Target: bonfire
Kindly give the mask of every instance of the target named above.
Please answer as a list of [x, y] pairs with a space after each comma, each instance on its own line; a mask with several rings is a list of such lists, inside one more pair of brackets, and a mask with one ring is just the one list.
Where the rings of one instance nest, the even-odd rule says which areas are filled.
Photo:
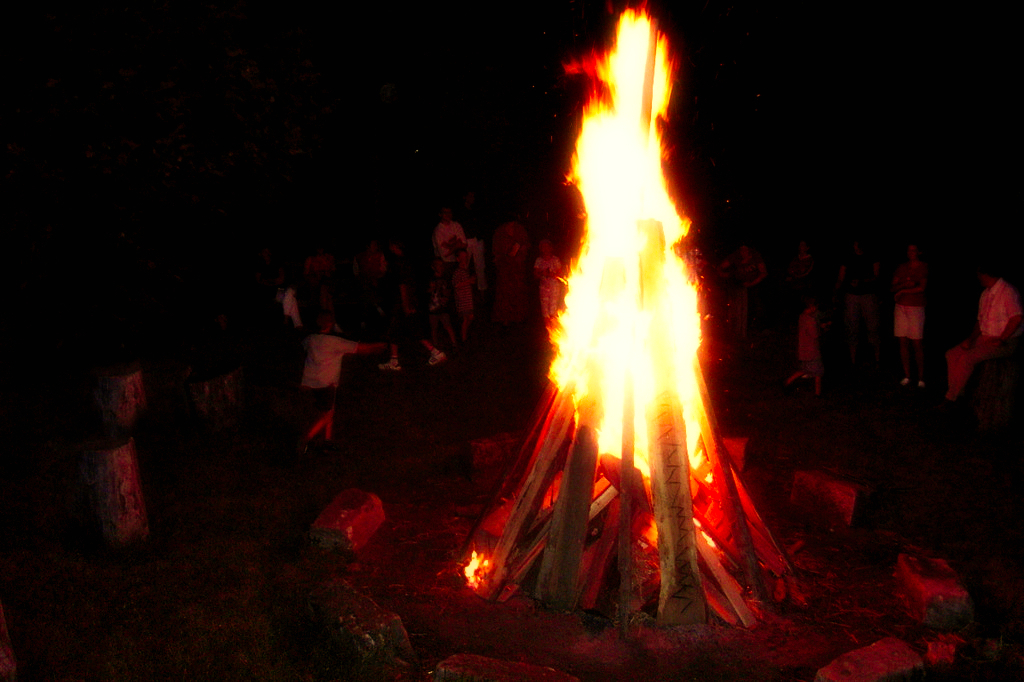
[[586, 231], [569, 279], [565, 309], [549, 332], [557, 353], [550, 367], [551, 386], [504, 480], [471, 536], [472, 565], [465, 570], [471, 586], [482, 596], [499, 600], [523, 588], [554, 608], [593, 608], [626, 617], [655, 601], [659, 624], [705, 623], [712, 612], [728, 622], [754, 623], [756, 609], [767, 601], [766, 577], [782, 580], [790, 564], [757, 514], [722, 444], [698, 359], [701, 331], [696, 280], [683, 258], [690, 222], [670, 198], [662, 170], [663, 149], [658, 130], [667, 113], [674, 73], [667, 40], [644, 11], [628, 11], [620, 17], [615, 45], [610, 51], [568, 66], [573, 71], [588, 74], [592, 85], [569, 179], [579, 189], [586, 207]]

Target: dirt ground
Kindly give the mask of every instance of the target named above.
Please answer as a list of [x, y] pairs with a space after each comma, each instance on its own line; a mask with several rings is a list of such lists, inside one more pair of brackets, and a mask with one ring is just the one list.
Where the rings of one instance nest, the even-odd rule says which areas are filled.
[[[74, 499], [78, 455], [92, 431], [86, 376], [61, 366], [48, 376], [15, 377], [3, 398], [0, 474], [0, 593], [21, 680], [328, 680], [361, 678], [330, 652], [308, 614], [307, 596], [323, 579], [342, 577], [402, 620], [421, 664], [402, 678], [425, 681], [440, 660], [460, 652], [554, 667], [584, 680], [809, 680], [834, 657], [887, 636], [901, 637], [923, 655], [932, 641], [955, 644], [954, 662], [929, 668], [929, 679], [1019, 679], [1024, 672], [1024, 598], [1020, 434], [978, 435], [968, 421], [937, 414], [935, 393], [900, 389], [888, 371], [833, 371], [821, 399], [807, 386], [783, 391], [795, 345], [790, 329], [760, 331], [744, 343], [728, 342], [710, 329], [704, 350], [706, 370], [724, 433], [750, 438], [745, 478], [760, 509], [799, 569], [807, 604], [785, 603], [750, 630], [719, 625], [671, 631], [644, 626], [625, 641], [613, 623], [592, 614], [555, 613], [523, 596], [498, 605], [476, 597], [461, 581], [454, 558], [495, 482], [497, 470], [472, 470], [468, 441], [524, 428], [544, 385], [549, 346], [538, 322], [508, 329], [479, 324], [476, 338], [444, 365], [428, 368], [425, 357], [408, 356], [403, 373], [380, 373], [375, 358], [350, 358], [338, 405], [339, 449], [296, 454], [301, 350], [286, 338], [240, 338], [247, 386], [245, 423], [231, 433], [206, 435], [189, 421], [184, 396], [185, 360], [168, 353], [142, 358], [150, 410], [136, 437], [151, 536], [142, 547], [117, 553], [100, 549], [83, 533]], [[976, 600], [977, 621], [958, 633], [940, 634], [913, 621], [895, 595], [895, 557], [906, 550], [947, 558]], [[355, 558], [310, 548], [304, 537], [312, 521], [337, 493], [353, 486], [380, 496], [388, 519]], [[788, 504], [795, 469], [824, 468], [857, 478], [874, 491], [855, 528], [828, 528]]]

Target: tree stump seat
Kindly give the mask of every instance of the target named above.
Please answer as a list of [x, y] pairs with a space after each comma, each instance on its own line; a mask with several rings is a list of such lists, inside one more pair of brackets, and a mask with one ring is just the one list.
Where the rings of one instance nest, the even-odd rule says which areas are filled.
[[146, 410], [147, 402], [141, 365], [137, 360], [94, 368], [92, 372], [94, 380], [93, 391], [93, 401], [101, 419], [103, 434], [109, 438], [119, 438], [131, 435], [141, 414]]
[[1007, 426], [1012, 419], [1020, 370], [1021, 353], [1019, 351], [1008, 357], [996, 358], [980, 363], [975, 370], [976, 384], [972, 393], [972, 406], [980, 430], [993, 430]]
[[198, 425], [212, 431], [222, 431], [234, 428], [238, 425], [242, 415], [244, 391], [244, 375], [242, 366], [237, 366], [225, 372], [216, 374], [209, 373], [195, 374], [190, 376], [186, 383], [189, 412]]
[[100, 440], [85, 445], [80, 461], [80, 475], [90, 514], [90, 522], [98, 531], [104, 544], [113, 549], [123, 548], [146, 539], [149, 533], [148, 520], [140, 479], [134, 438], [114, 440]]

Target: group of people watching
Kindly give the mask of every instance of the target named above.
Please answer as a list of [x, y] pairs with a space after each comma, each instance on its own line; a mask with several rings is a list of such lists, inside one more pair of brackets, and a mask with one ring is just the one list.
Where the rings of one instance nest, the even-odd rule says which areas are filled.
[[446, 362], [448, 354], [471, 341], [475, 322], [484, 308], [490, 310], [492, 322], [505, 326], [524, 322], [537, 307], [538, 296], [543, 317], [554, 317], [563, 305], [565, 270], [550, 241], [541, 239], [535, 261], [527, 228], [512, 215], [495, 226], [489, 240], [476, 210], [474, 192], [466, 192], [456, 209], [442, 204], [429, 241], [431, 256], [409, 256], [403, 238], [392, 237], [385, 243], [371, 238], [364, 249], [350, 258], [338, 259], [321, 245], [305, 258], [300, 272], [289, 273], [267, 247], [260, 252], [255, 275], [260, 310], [270, 324], [299, 330], [306, 356], [301, 385], [312, 395], [316, 416], [299, 441], [300, 451], [319, 433], [330, 441], [334, 400], [344, 356], [355, 353], [379, 353], [387, 357], [378, 366], [381, 371], [397, 372], [414, 356], [424, 352], [429, 366]]
[[[787, 386], [802, 378], [813, 379], [816, 393], [820, 394], [824, 369], [819, 336], [831, 325], [822, 309], [832, 309], [842, 320], [845, 343], [851, 366], [866, 365], [878, 369], [881, 358], [880, 314], [884, 295], [892, 296], [893, 334], [898, 341], [901, 372], [900, 386], [926, 388], [924, 337], [929, 270], [918, 244], [907, 244], [906, 259], [893, 270], [891, 278], [883, 277], [880, 259], [856, 239], [841, 259], [834, 279], [821, 271], [807, 242], [801, 241], [787, 267], [783, 282], [786, 310], [799, 312], [797, 324], [799, 369], [786, 379]], [[1021, 302], [1017, 290], [1001, 276], [998, 268], [987, 262], [977, 267], [977, 277], [983, 288], [973, 334], [946, 353], [948, 388], [942, 408], [949, 409], [962, 394], [976, 365], [986, 360], [1013, 355], [1024, 328], [1021, 324]], [[765, 307], [761, 287], [770, 274], [762, 256], [748, 245], [742, 245], [719, 264], [718, 272], [724, 279], [727, 295], [725, 316], [735, 337], [746, 338], [748, 324], [762, 319]], [[862, 357], [861, 337], [866, 337], [871, 356]]]

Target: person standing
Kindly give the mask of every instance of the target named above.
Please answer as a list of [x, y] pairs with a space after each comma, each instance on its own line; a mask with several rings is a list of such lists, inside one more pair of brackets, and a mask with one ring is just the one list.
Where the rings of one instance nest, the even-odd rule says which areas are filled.
[[985, 360], [1010, 356], [1015, 352], [1024, 329], [1021, 324], [1022, 318], [1022, 307], [1018, 291], [998, 275], [995, 268], [984, 264], [977, 269], [977, 276], [984, 289], [980, 297], [977, 321], [969, 337], [946, 352], [948, 379], [948, 388], [943, 405], [947, 409], [951, 407], [962, 393], [976, 365]]
[[468, 339], [468, 332], [474, 318], [474, 295], [475, 277], [470, 269], [469, 254], [465, 249], [460, 249], [457, 253], [457, 266], [452, 276], [452, 285], [454, 292], [457, 313], [460, 319], [460, 339], [464, 344]]
[[499, 324], [508, 325], [524, 321], [527, 317], [529, 306], [527, 275], [527, 255], [530, 245], [530, 240], [525, 228], [517, 220], [509, 220], [500, 225], [495, 232], [492, 248], [496, 269], [496, 290], [492, 319]]
[[384, 371], [401, 371], [402, 367], [399, 360], [399, 349], [401, 344], [417, 342], [429, 353], [428, 365], [434, 366], [447, 360], [446, 354], [435, 347], [427, 337], [427, 318], [421, 312], [416, 290], [415, 275], [405, 256], [404, 244], [401, 240], [392, 238], [389, 243], [387, 274], [383, 280], [383, 299], [390, 313], [389, 327], [387, 333], [387, 340], [390, 351], [390, 361], [377, 366]]
[[551, 241], [543, 238], [539, 243], [540, 254], [534, 264], [534, 275], [537, 279], [540, 300], [541, 314], [546, 322], [557, 316], [561, 308], [564, 293], [563, 280], [565, 274], [563, 264], [554, 251]]
[[894, 274], [891, 286], [895, 301], [894, 320], [894, 334], [899, 340], [901, 361], [904, 375], [899, 385], [908, 386], [911, 382], [910, 348], [913, 348], [917, 371], [917, 386], [925, 389], [924, 374], [923, 333], [925, 318], [925, 294], [928, 278], [928, 265], [920, 260], [920, 250], [917, 244], [910, 244], [907, 248], [908, 261], [898, 266]]
[[432, 238], [435, 255], [444, 261], [449, 274], [454, 270], [456, 262], [456, 252], [460, 249], [466, 248], [466, 239], [462, 226], [453, 219], [452, 209], [448, 207], [442, 207], [439, 213], [440, 221], [434, 229]]
[[748, 327], [753, 323], [763, 322], [763, 304], [759, 286], [768, 276], [766, 265], [760, 253], [746, 244], [741, 244], [737, 251], [728, 256], [719, 266], [720, 273], [732, 280], [729, 293], [729, 312], [728, 317], [731, 329], [738, 339], [747, 339]]
[[853, 240], [851, 249], [840, 267], [835, 289], [843, 294], [844, 312], [844, 322], [851, 363], [856, 366], [861, 322], [867, 330], [867, 339], [873, 350], [874, 368], [878, 367], [880, 360], [880, 345], [877, 288], [880, 269], [880, 262], [868, 252], [860, 240]]
[[469, 254], [475, 274], [477, 291], [484, 292], [488, 290], [488, 283], [486, 277], [486, 247], [478, 212], [474, 205], [476, 200], [474, 191], [467, 191], [463, 197], [463, 205], [456, 217], [463, 230], [466, 243], [466, 249]]

